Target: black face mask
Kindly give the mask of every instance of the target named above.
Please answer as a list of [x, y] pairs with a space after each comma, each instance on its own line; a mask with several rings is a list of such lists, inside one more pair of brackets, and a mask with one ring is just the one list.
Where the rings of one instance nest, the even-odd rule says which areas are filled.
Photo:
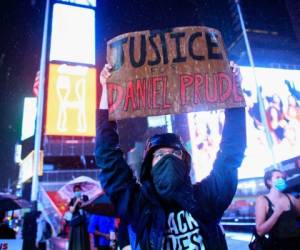
[[187, 208], [192, 204], [191, 200], [193, 196], [191, 180], [187, 171], [188, 167], [185, 165], [184, 161], [180, 159], [175, 156], [170, 154], [165, 156], [152, 168], [151, 172], [153, 180], [154, 186], [162, 201], [166, 203], [175, 203], [183, 208]]

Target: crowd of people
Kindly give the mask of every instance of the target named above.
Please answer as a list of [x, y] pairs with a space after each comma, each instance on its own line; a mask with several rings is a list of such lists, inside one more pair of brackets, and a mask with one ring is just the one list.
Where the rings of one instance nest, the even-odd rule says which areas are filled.
[[[297, 249], [300, 244], [300, 228], [299, 224], [300, 210], [300, 200], [291, 194], [284, 192], [287, 187], [285, 173], [277, 169], [266, 171], [264, 178], [264, 182], [268, 192], [258, 197], [256, 201], [255, 213], [256, 221], [256, 231], [258, 235], [263, 236], [268, 235], [267, 242], [264, 243], [264, 249], [269, 250], [292, 250]], [[128, 226], [128, 222], [109, 216], [94, 214], [89, 214], [80, 207], [89, 199], [86, 195], [82, 194], [80, 185], [74, 186], [74, 197], [70, 200], [69, 209], [71, 216], [67, 223], [71, 229], [67, 237], [69, 242], [68, 247], [69, 250], [107, 250], [122, 249], [127, 250], [134, 249], [136, 241], [132, 229]], [[41, 211], [34, 210], [24, 214], [21, 235], [23, 239], [23, 250], [47, 250], [47, 242], [53, 235], [49, 224], [45, 219]], [[0, 211], [0, 239], [17, 239], [17, 232], [10, 228], [5, 219], [5, 211]], [[156, 157], [163, 157], [169, 152], [159, 150]], [[178, 153], [175, 149], [172, 153], [176, 158]], [[168, 206], [175, 205], [168, 200]]]
[[[81, 207], [88, 201], [88, 197], [82, 193], [80, 183], [74, 187], [74, 196], [70, 201], [68, 205], [68, 211], [71, 217], [62, 219], [65, 223], [58, 233], [58, 236], [63, 239], [67, 238], [67, 249], [72, 250], [111, 250], [123, 248], [129, 245], [129, 235], [127, 229], [127, 224], [120, 223], [120, 220], [115, 217], [88, 213]], [[54, 237], [53, 229], [41, 211], [38, 210], [34, 205], [31, 210], [24, 213], [21, 219], [21, 222], [16, 229], [11, 228], [8, 222], [12, 220], [5, 211], [0, 211], [0, 239], [6, 239], [10, 240], [21, 239], [23, 240], [23, 250], [37, 250], [56, 249], [54, 243], [50, 243], [52, 237]], [[63, 233], [68, 227], [67, 234]]]

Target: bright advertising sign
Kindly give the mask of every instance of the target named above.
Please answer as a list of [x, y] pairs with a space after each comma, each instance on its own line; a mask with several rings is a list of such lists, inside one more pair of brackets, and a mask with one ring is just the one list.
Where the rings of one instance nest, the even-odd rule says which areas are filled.
[[58, 0], [65, 3], [68, 3], [81, 5], [93, 7], [96, 7], [96, 0]]
[[[34, 151], [31, 151], [20, 163], [19, 179], [19, 183], [23, 183], [27, 181], [33, 176], [34, 160]], [[43, 174], [43, 166], [44, 152], [42, 151], [40, 151], [40, 161], [38, 165], [38, 172], [39, 176], [42, 176]]]
[[69, 136], [95, 136], [95, 120], [96, 98], [96, 69], [83, 66], [72, 66], [66, 65], [50, 64], [49, 69], [49, 76], [47, 96], [46, 119], [46, 135]]
[[50, 61], [61, 61], [95, 65], [95, 10], [82, 7], [78, 7], [65, 4], [60, 4], [56, 3], [53, 8], [52, 31], [51, 38]]
[[13, 250], [22, 249], [23, 241], [24, 240], [19, 239], [15, 240], [14, 238], [14, 240], [6, 239], [1, 239], [0, 242], [0, 250]]
[[[277, 163], [296, 157], [300, 155], [300, 102], [299, 98], [300, 88], [300, 70], [290, 70], [263, 68], [256, 68], [257, 79], [260, 84], [266, 112], [267, 123], [270, 131], [273, 143], [273, 152]], [[239, 171], [239, 178], [245, 178], [260, 177], [264, 175], [264, 169], [272, 165], [273, 161], [271, 152], [269, 148], [263, 128], [258, 106], [255, 83], [251, 68], [247, 67], [241, 67], [241, 71], [243, 78], [242, 86], [247, 106], [246, 118], [247, 134], [247, 147], [242, 165]], [[224, 123], [224, 112], [220, 111], [215, 111], [211, 112], [198, 112], [188, 114], [188, 118], [195, 176], [195, 180], [199, 181], [209, 174], [216, 156], [221, 138], [221, 133]]]
[[34, 135], [35, 127], [36, 116], [37, 110], [37, 98], [35, 97], [26, 97], [24, 100], [23, 114], [22, 127], [21, 139], [22, 141]]

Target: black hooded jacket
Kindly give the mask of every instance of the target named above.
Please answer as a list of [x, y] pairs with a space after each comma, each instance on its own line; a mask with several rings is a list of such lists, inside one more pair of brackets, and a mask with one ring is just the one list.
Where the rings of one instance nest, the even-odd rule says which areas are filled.
[[[96, 149], [95, 153], [97, 165], [102, 169], [100, 179], [102, 186], [114, 205], [118, 214], [132, 225], [132, 227], [136, 233], [138, 243], [143, 250], [152, 249], [158, 250], [162, 249], [162, 245], [165, 227], [166, 214], [162, 206], [159, 201], [153, 185], [150, 180], [146, 180], [139, 184], [136, 180], [130, 168], [124, 159], [123, 154], [119, 146], [119, 140], [116, 123], [108, 121], [108, 114], [107, 110], [98, 110], [96, 115], [97, 119], [96, 132]], [[220, 250], [227, 249], [225, 238], [219, 226], [220, 220], [224, 212], [231, 202], [237, 187], [237, 169], [241, 164], [246, 146], [245, 108], [233, 108], [225, 110], [225, 121], [220, 148], [213, 166], [213, 169], [209, 175], [199, 183], [193, 184], [193, 194], [196, 206], [192, 211], [189, 211], [198, 223], [203, 241], [206, 250]]]

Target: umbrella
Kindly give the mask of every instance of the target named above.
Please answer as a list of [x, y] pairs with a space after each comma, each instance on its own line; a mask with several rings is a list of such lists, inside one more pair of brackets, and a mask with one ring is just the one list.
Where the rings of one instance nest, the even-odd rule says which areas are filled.
[[74, 195], [74, 191], [73, 193], [74, 186], [79, 185], [80, 185], [82, 192], [82, 194], [86, 195], [91, 199], [92, 199], [96, 196], [102, 192], [103, 192], [101, 187], [99, 181], [96, 181], [89, 177], [85, 176], [80, 176], [70, 181], [58, 190], [58, 192], [63, 199], [71, 199]]
[[109, 216], [115, 217], [116, 215], [115, 210], [108, 196], [104, 193], [100, 193], [93, 199], [83, 204], [82, 208], [86, 211], [92, 214], [95, 214]]
[[10, 194], [4, 193], [0, 193], [0, 211], [5, 211], [16, 210], [24, 208], [29, 208], [31, 207], [31, 203], [26, 200], [18, 198], [17, 196]]

